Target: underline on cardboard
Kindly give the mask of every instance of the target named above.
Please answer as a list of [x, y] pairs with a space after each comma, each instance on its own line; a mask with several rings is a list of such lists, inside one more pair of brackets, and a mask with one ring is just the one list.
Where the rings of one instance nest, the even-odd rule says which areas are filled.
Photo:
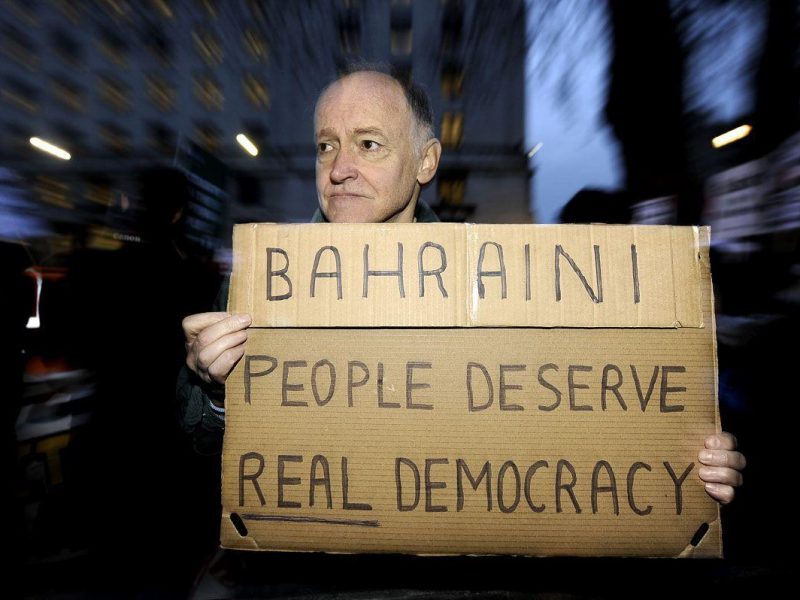
[[375, 520], [336, 519], [319, 517], [303, 516], [273, 515], [249, 514], [244, 514], [240, 516], [245, 520], [266, 521], [280, 521], [289, 522], [312, 523], [366, 527], [380, 527], [380, 522]]

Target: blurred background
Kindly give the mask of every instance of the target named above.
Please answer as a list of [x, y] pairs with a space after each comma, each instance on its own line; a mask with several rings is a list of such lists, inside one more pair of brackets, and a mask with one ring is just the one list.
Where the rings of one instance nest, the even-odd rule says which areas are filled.
[[232, 224], [253, 221], [305, 222], [316, 208], [312, 114], [317, 94], [346, 63], [360, 58], [387, 63], [428, 90], [444, 151], [441, 169], [422, 197], [444, 221], [528, 223], [583, 222], [711, 225], [723, 428], [736, 434], [749, 460], [745, 488], [723, 513], [727, 561], [706, 577], [739, 592], [776, 584], [785, 568], [796, 518], [787, 502], [797, 401], [794, 343], [798, 340], [800, 188], [800, 8], [795, 0], [0, 0], [0, 381], [4, 420], [4, 492], [13, 507], [5, 516], [12, 569], [25, 597], [120, 594], [183, 597], [217, 544], [219, 460], [195, 455], [178, 429], [174, 396], [175, 375], [183, 360], [181, 318], [210, 308], [229, 263]]

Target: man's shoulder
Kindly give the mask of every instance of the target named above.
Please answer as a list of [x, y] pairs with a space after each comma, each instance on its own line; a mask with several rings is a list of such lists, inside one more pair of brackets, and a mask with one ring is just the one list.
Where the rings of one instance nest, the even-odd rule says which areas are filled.
[[415, 216], [417, 222], [439, 222], [439, 219], [437, 215], [429, 205], [423, 201], [419, 200], [416, 207]]

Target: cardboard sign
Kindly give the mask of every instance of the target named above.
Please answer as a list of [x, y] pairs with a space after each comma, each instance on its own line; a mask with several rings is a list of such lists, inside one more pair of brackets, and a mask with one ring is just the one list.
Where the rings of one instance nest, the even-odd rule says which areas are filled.
[[[247, 549], [461, 554], [721, 556], [720, 512], [697, 476], [697, 456], [705, 436], [720, 430], [716, 396], [716, 355], [706, 229], [672, 227], [389, 225], [305, 226], [246, 225], [236, 227], [230, 311], [254, 314], [245, 354], [226, 384], [226, 428], [223, 458], [223, 546]], [[315, 301], [322, 293], [335, 308], [324, 308]], [[559, 323], [558, 327], [529, 327], [530, 322]], [[525, 327], [496, 327], [523, 322]]]

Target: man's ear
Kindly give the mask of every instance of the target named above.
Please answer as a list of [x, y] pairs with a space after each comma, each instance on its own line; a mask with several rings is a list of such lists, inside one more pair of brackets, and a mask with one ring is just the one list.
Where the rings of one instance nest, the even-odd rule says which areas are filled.
[[420, 185], [424, 185], [431, 181], [435, 175], [438, 168], [442, 150], [441, 144], [438, 139], [433, 138], [427, 142], [423, 150], [422, 159], [417, 175], [417, 180]]

